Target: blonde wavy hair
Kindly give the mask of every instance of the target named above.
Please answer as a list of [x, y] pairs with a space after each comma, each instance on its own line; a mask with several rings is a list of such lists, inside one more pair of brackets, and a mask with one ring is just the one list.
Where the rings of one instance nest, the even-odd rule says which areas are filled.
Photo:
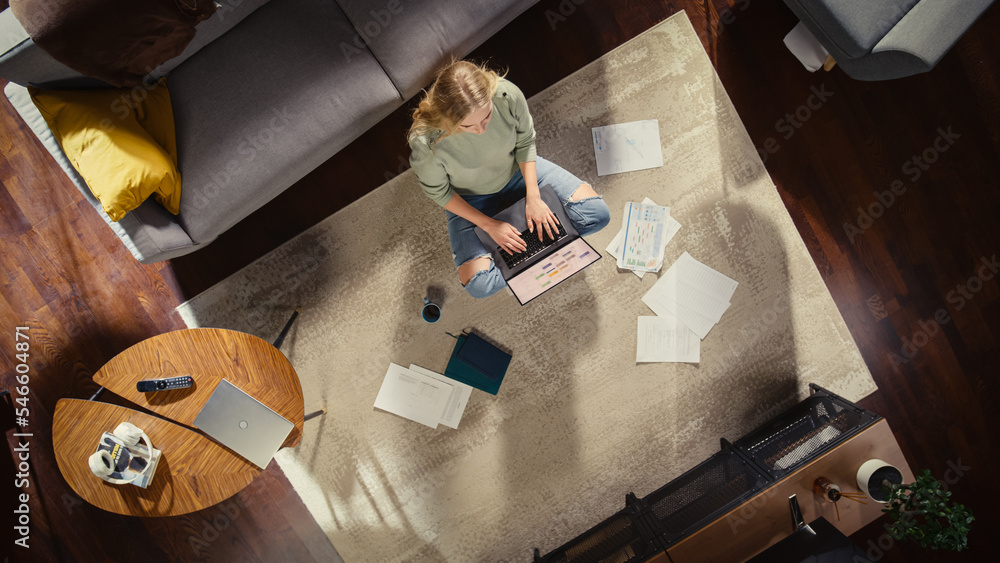
[[407, 139], [411, 140], [416, 137], [441, 130], [443, 134], [434, 139], [433, 144], [458, 131], [460, 123], [475, 111], [491, 101], [496, 92], [501, 75], [485, 66], [462, 60], [458, 60], [451, 63], [439, 72], [433, 84], [425, 91], [425, 95], [412, 114], [413, 122], [408, 132]]

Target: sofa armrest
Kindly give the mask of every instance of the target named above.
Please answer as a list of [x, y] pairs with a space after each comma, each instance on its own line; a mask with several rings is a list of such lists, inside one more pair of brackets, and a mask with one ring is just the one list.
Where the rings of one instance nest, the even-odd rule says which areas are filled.
[[11, 10], [8, 8], [0, 12], [0, 58], [4, 54], [14, 49], [29, 38], [28, 34], [14, 16]]
[[916, 72], [926, 71], [933, 68], [991, 4], [994, 0], [964, 0], [959, 3], [949, 0], [922, 0], [909, 11], [877, 44], [872, 51], [873, 56], [883, 53], [896, 53], [896, 58], [903, 57], [911, 59], [908, 66], [921, 69]]

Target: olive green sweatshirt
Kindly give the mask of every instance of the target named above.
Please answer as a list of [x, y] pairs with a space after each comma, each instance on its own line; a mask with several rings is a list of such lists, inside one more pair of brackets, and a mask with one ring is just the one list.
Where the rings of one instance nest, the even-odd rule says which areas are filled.
[[518, 163], [536, 161], [535, 133], [525, 97], [518, 87], [502, 78], [493, 99], [493, 112], [485, 132], [480, 135], [468, 132], [457, 132], [434, 143], [444, 132], [439, 130], [415, 138], [410, 141], [411, 153], [410, 162], [426, 195], [443, 208], [455, 193], [463, 196], [495, 193], [504, 187], [518, 169]]

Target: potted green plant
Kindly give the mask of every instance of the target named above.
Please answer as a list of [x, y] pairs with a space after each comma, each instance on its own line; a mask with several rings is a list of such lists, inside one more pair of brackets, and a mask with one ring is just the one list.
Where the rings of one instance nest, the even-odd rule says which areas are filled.
[[884, 484], [888, 495], [887, 508], [882, 509], [893, 521], [887, 530], [895, 540], [912, 540], [924, 547], [956, 551], [962, 551], [968, 548], [968, 534], [974, 518], [971, 512], [963, 505], [955, 503], [950, 500], [951, 493], [945, 490], [939, 481], [932, 476], [928, 469], [917, 476], [916, 482], [908, 484]]

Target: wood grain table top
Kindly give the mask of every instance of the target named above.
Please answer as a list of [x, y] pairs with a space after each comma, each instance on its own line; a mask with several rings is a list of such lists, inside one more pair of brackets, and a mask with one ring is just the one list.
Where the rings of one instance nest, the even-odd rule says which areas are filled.
[[[150, 414], [98, 401], [63, 399], [57, 403], [53, 421], [53, 446], [61, 474], [80, 497], [99, 508], [124, 515], [145, 516], [174, 516], [200, 510], [225, 500], [248, 485], [263, 471], [236, 453], [191, 428], [201, 410], [223, 378], [293, 423], [294, 427], [282, 446], [291, 447], [300, 443], [304, 418], [304, 402], [298, 376], [286, 357], [265, 340], [241, 332], [211, 328], [181, 330], [154, 336], [127, 349], [100, 368], [93, 380], [110, 391], [156, 414]], [[111, 432], [125, 420], [143, 429], [163, 455], [147, 490], [130, 484], [112, 485], [91, 474], [88, 462], [105, 431]], [[136, 390], [137, 381], [173, 377], [189, 374], [195, 381], [191, 388], [145, 393]]]
[[[290, 421], [295, 425], [282, 446], [291, 448], [300, 442], [304, 418], [303, 394], [297, 374], [286, 357], [269, 343], [257, 337], [237, 331], [209, 328], [179, 330], [155, 336], [134, 345], [113, 358], [94, 375], [95, 382], [131, 402], [178, 423], [190, 426], [221, 380], [225, 379]], [[146, 393], [136, 391], [136, 383], [141, 380], [172, 377], [190, 374], [195, 381], [192, 388]]]
[[[161, 516], [176, 516], [203, 509], [223, 501], [250, 484], [263, 471], [233, 452], [198, 433], [161, 418], [112, 404], [76, 399], [61, 399], [57, 403], [53, 419], [53, 447], [59, 469], [70, 486], [81, 498], [102, 509], [119, 514], [148, 517]], [[131, 422], [146, 432], [155, 448], [162, 452], [158, 467], [147, 489], [130, 484], [115, 485], [104, 481], [90, 471], [88, 459], [95, 451], [103, 433], [112, 431], [123, 421]]]

